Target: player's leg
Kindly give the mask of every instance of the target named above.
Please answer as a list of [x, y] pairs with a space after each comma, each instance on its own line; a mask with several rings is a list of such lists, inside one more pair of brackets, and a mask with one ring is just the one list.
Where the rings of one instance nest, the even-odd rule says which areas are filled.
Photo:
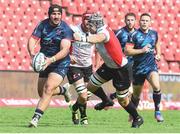
[[78, 94], [78, 97], [75, 103], [74, 105], [73, 103], [72, 110], [72, 120], [74, 124], [79, 124], [79, 117], [78, 110], [80, 111], [81, 117], [81, 123], [84, 124], [88, 124], [87, 119], [86, 111], [87, 95], [87, 89], [83, 78], [84, 74], [83, 75], [83, 70], [87, 68], [74, 67], [70, 67], [68, 72], [67, 75], [69, 82], [70, 83], [73, 85]]
[[[87, 85], [90, 79], [90, 77], [93, 73], [92, 65], [88, 67], [83, 69], [84, 79], [84, 81], [87, 88]], [[87, 102], [89, 100], [92, 95], [93, 94], [89, 91], [87, 91]]]
[[[119, 103], [133, 118], [132, 127], [136, 128], [139, 127], [143, 124], [143, 120], [141, 116], [138, 113], [135, 106], [131, 100], [130, 101], [129, 94], [129, 89], [131, 82], [132, 78], [132, 74], [129, 70], [131, 69], [131, 67], [128, 63], [127, 65], [120, 69], [113, 72], [113, 85], [116, 89], [117, 98]], [[124, 77], [125, 76], [127, 77]]]
[[41, 78], [41, 76], [38, 80], [38, 93], [39, 97], [42, 97], [43, 92], [43, 88], [45, 83], [47, 80], [47, 78]]
[[[130, 99], [133, 93], [133, 82], [131, 82], [129, 89], [129, 97]], [[110, 97], [111, 100], [113, 100], [117, 98], [116, 92], [112, 93], [111, 93], [109, 97]], [[128, 61], [131, 67], [129, 68], [132, 70], [129, 70], [132, 76], [133, 71], [132, 73], [133, 61]]]
[[[131, 84], [129, 88], [129, 97], [130, 99], [133, 93], [133, 85], [131, 81]], [[117, 98], [116, 92], [112, 93], [111, 93], [109, 97], [110, 97], [111, 100], [113, 100]]]
[[[137, 108], [139, 104], [141, 92], [142, 92], [144, 82], [146, 77], [144, 76], [146, 75], [138, 75], [134, 74], [133, 77], [133, 92], [131, 96], [131, 100], [132, 102], [135, 106]], [[129, 117], [128, 121], [131, 122], [133, 121], [133, 118], [130, 114]]]
[[[61, 82], [62, 84], [63, 79], [64, 78], [60, 75], [56, 73], [50, 73], [48, 77], [46, 82], [45, 83], [43, 87], [43, 92], [42, 96], [39, 101], [35, 111], [34, 116], [33, 116], [31, 121], [29, 127], [37, 127], [38, 122], [39, 120], [42, 116], [44, 112], [47, 108], [48, 107], [50, 102], [55, 89], [56, 89], [57, 86], [58, 88], [58, 84], [59, 86]], [[40, 82], [39, 80], [38, 82]]]
[[148, 80], [151, 85], [153, 89], [153, 99], [155, 107], [155, 117], [158, 122], [163, 122], [164, 120], [162, 115], [160, 111], [161, 94], [160, 84], [159, 80], [159, 76], [158, 72], [154, 71], [150, 73]]
[[111, 79], [111, 75], [107, 69], [108, 69], [106, 65], [104, 63], [92, 76], [91, 74], [90, 80], [87, 86], [87, 89], [102, 100], [102, 102], [97, 104], [96, 104], [94, 108], [97, 110], [101, 110], [107, 107], [112, 106], [113, 106], [114, 102], [109, 98], [108, 97], [101, 86], [104, 83], [110, 80]]
[[[77, 111], [76, 109], [78, 108], [80, 112], [80, 116], [81, 120], [80, 122], [82, 125], [86, 125], [88, 124], [88, 120], [86, 112], [87, 100], [87, 90], [86, 86], [84, 82], [84, 80], [82, 77], [81, 79], [77, 81], [74, 83], [73, 84], [78, 94], [77, 102], [76, 102], [74, 106], [73, 104], [73, 108], [72, 108], [75, 113], [75, 109]], [[73, 120], [73, 121], [75, 125], [75, 120]]]

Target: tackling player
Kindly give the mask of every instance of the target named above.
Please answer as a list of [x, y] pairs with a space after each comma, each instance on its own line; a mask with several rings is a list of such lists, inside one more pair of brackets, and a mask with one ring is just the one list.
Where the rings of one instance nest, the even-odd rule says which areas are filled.
[[81, 41], [89, 42], [93, 44], [95, 43], [96, 44], [96, 48], [104, 61], [104, 63], [91, 77], [89, 82], [87, 86], [87, 89], [97, 96], [102, 99], [102, 102], [97, 104], [95, 107], [96, 110], [101, 110], [105, 108], [107, 106], [111, 106], [111, 104], [107, 98], [108, 98], [103, 90], [101, 86], [102, 84], [108, 82], [106, 81], [112, 80], [113, 84], [113, 85], [116, 89], [116, 92], [119, 104], [133, 117], [132, 127], [136, 128], [140, 127], [143, 123], [143, 119], [138, 113], [134, 105], [129, 99], [128, 95], [129, 93], [129, 89], [131, 78], [130, 70], [131, 66], [128, 62], [127, 58], [124, 55], [122, 51], [121, 46], [113, 31], [106, 25], [104, 23], [103, 17], [99, 14], [95, 13], [90, 16], [89, 23], [90, 27], [90, 31], [92, 34], [85, 37], [80, 36], [79, 33], [75, 34], [75, 39]]
[[38, 103], [34, 114], [31, 121], [30, 122], [29, 127], [37, 127], [39, 119], [41, 118], [44, 112], [48, 107], [51, 100], [52, 96], [61, 94], [65, 95], [65, 97], [66, 101], [70, 101], [69, 98], [69, 94], [67, 90], [63, 87], [58, 85], [62, 83], [65, 76], [68, 70], [69, 64], [70, 64], [69, 49], [71, 45], [72, 35], [73, 35], [72, 31], [68, 25], [63, 21], [61, 20], [62, 14], [62, 8], [58, 5], [54, 4], [56, 5], [51, 5], [48, 12], [49, 18], [42, 21], [38, 24], [31, 36], [28, 42], [28, 49], [29, 53], [32, 58], [35, 55], [34, 48], [36, 44], [40, 45], [40, 52], [44, 53], [46, 57], [45, 63], [46, 63], [44, 67], [45, 70], [39, 73], [38, 86], [38, 91], [40, 98]]
[[[131, 37], [131, 42], [133, 43], [128, 43], [126, 46], [125, 51], [126, 55], [133, 56], [133, 62], [134, 60], [133, 69], [133, 80], [134, 78], [133, 85], [134, 91], [132, 96], [132, 100], [135, 105], [138, 106], [140, 98], [140, 96], [145, 79], [147, 79], [153, 89], [153, 97], [155, 108], [155, 117], [158, 122], [163, 122], [164, 120], [160, 111], [161, 92], [159, 78], [158, 70], [156, 62], [156, 60], [160, 60], [161, 53], [160, 46], [158, 42], [158, 33], [155, 31], [150, 29], [151, 20], [151, 16], [147, 13], [145, 13], [140, 16], [140, 28], [133, 33]], [[154, 50], [156, 50], [156, 55], [154, 55]]]

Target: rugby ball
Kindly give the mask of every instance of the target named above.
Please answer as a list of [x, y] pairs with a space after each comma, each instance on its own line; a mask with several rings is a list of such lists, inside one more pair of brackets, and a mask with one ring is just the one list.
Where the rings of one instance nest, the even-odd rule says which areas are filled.
[[45, 56], [42, 52], [38, 52], [40, 53], [37, 53], [34, 57], [32, 61], [32, 66], [35, 72], [39, 72], [43, 71], [44, 67], [45, 60]]

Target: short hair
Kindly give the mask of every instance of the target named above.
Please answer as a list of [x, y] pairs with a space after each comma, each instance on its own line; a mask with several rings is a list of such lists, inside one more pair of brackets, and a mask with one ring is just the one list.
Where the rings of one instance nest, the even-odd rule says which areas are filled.
[[128, 16], [133, 16], [136, 20], [136, 15], [134, 13], [130, 12], [125, 15], [125, 20], [126, 20]]
[[142, 15], [141, 13], [140, 20], [143, 16], [147, 16], [150, 17], [151, 20], [151, 15], [148, 13], [143, 13]]
[[48, 13], [49, 17], [52, 13], [53, 12], [60, 12], [62, 15], [62, 7], [61, 6], [56, 4], [52, 4], [49, 8]]

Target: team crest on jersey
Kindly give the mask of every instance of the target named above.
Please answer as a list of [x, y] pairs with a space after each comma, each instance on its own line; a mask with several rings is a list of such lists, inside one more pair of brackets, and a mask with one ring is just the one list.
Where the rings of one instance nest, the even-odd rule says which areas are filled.
[[144, 37], [142, 36], [140, 36], [139, 41], [143, 41], [144, 39]]

